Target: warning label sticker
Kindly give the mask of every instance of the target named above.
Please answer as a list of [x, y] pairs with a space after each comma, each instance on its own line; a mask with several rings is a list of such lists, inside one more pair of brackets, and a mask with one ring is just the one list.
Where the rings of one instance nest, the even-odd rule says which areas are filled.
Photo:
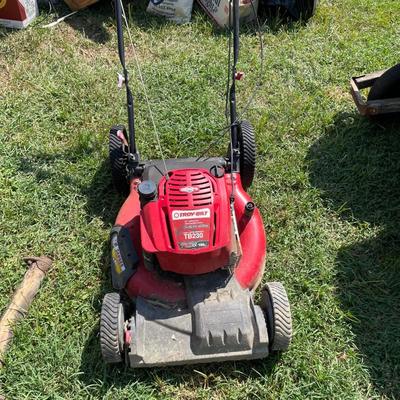
[[172, 219], [172, 223], [175, 235], [174, 236], [179, 248], [183, 250], [208, 248], [210, 244], [210, 220], [211, 212], [209, 208], [202, 208], [204, 209], [180, 210], [173, 210], [171, 215]]

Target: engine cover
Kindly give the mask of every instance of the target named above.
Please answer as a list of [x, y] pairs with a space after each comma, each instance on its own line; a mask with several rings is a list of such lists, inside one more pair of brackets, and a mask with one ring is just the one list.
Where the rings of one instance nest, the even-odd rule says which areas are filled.
[[163, 176], [158, 185], [158, 198], [145, 204], [142, 208], [141, 217], [141, 240], [144, 251], [155, 255], [161, 268], [165, 270], [183, 274], [201, 274], [223, 267], [229, 267], [232, 258], [232, 225], [229, 202], [229, 196], [225, 182], [224, 176], [216, 177], [210, 174], [208, 170], [202, 169], [178, 169], [169, 172], [168, 179]]

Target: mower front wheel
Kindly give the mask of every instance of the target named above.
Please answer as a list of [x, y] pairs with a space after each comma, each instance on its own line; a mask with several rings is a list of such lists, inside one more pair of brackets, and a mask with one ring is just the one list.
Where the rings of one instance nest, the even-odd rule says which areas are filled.
[[[240, 157], [239, 161], [240, 165], [240, 173], [242, 186], [246, 190], [250, 187], [253, 181], [255, 173], [256, 161], [256, 150], [255, 131], [251, 123], [246, 120], [242, 120], [239, 126], [239, 138], [238, 136], [240, 151]], [[231, 155], [231, 146], [229, 145], [227, 153], [227, 158], [230, 159]]]
[[256, 161], [256, 149], [255, 132], [254, 128], [250, 122], [246, 120], [242, 120], [240, 127], [240, 164], [242, 185], [245, 190], [250, 187], [253, 181], [255, 173]]
[[100, 326], [100, 341], [101, 351], [104, 362], [109, 364], [114, 363], [118, 363], [123, 360], [124, 342], [124, 326], [125, 320], [124, 309], [119, 293], [109, 293], [104, 296], [102, 304]]
[[292, 334], [292, 323], [290, 306], [286, 291], [281, 282], [269, 282], [263, 287], [261, 298], [261, 303], [260, 305], [265, 314], [270, 344], [270, 352], [282, 351], [286, 351], [290, 345]]

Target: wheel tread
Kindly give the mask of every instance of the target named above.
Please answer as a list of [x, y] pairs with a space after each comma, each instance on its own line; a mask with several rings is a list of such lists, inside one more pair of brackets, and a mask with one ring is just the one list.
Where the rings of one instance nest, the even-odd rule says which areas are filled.
[[[268, 330], [271, 334], [270, 343], [270, 347], [271, 351], [283, 351], [287, 350], [290, 344], [292, 336], [292, 321], [289, 301], [284, 286], [279, 282], [270, 282], [265, 285], [263, 293], [263, 302], [262, 306], [267, 314], [272, 311], [271, 322], [273, 326]], [[270, 310], [267, 309], [269, 306]]]
[[242, 185], [246, 189], [250, 187], [254, 178], [255, 173], [256, 159], [256, 151], [255, 132], [253, 127], [249, 121], [243, 120], [240, 126], [240, 142], [241, 158], [240, 156], [241, 165], [240, 165]]
[[109, 293], [104, 296], [102, 305], [100, 325], [100, 339], [101, 351], [103, 359], [106, 363], [117, 363], [122, 361], [121, 350], [119, 344], [119, 322], [118, 317], [120, 302], [120, 295], [117, 293]]

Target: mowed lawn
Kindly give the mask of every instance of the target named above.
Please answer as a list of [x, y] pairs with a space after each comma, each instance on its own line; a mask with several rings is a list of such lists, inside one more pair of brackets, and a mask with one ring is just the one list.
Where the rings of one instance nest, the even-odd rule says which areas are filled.
[[[321, 0], [317, 14], [307, 25], [270, 22], [264, 26], [265, 62], [263, 85], [246, 117], [257, 127], [258, 175], [250, 192], [262, 213], [269, 242], [265, 281], [280, 280], [285, 284], [293, 308], [294, 340], [289, 352], [260, 361], [137, 370], [104, 366], [100, 355], [98, 333], [101, 298], [110, 287], [108, 234], [123, 199], [113, 191], [107, 159], [107, 136], [110, 125], [125, 121], [124, 92], [117, 89], [117, 73], [120, 69], [116, 48], [116, 29], [111, 7], [107, 2], [83, 11], [52, 29], [40, 28], [54, 18], [45, 8], [35, 24], [22, 32], [0, 30], [0, 312], [5, 309], [26, 268], [22, 256], [48, 254], [56, 263], [25, 319], [15, 328], [15, 337], [0, 375], [0, 392], [8, 399], [184, 399], [400, 399], [400, 128], [374, 124], [358, 116], [348, 90], [349, 76], [386, 68], [400, 61], [400, 2], [396, 0]], [[206, 16], [196, 7], [190, 24], [178, 27], [145, 14], [145, 1], [135, 2], [129, 8], [130, 22], [166, 157], [197, 155], [204, 150], [224, 122], [224, 96], [226, 72], [226, 37], [210, 23]], [[240, 67], [247, 77], [238, 84], [239, 108], [245, 104], [260, 71], [258, 39], [253, 26], [243, 31]], [[160, 157], [130, 50], [128, 52], [133, 90], [136, 96], [138, 145], [144, 158]], [[209, 150], [216, 155], [226, 150], [226, 140]]]

